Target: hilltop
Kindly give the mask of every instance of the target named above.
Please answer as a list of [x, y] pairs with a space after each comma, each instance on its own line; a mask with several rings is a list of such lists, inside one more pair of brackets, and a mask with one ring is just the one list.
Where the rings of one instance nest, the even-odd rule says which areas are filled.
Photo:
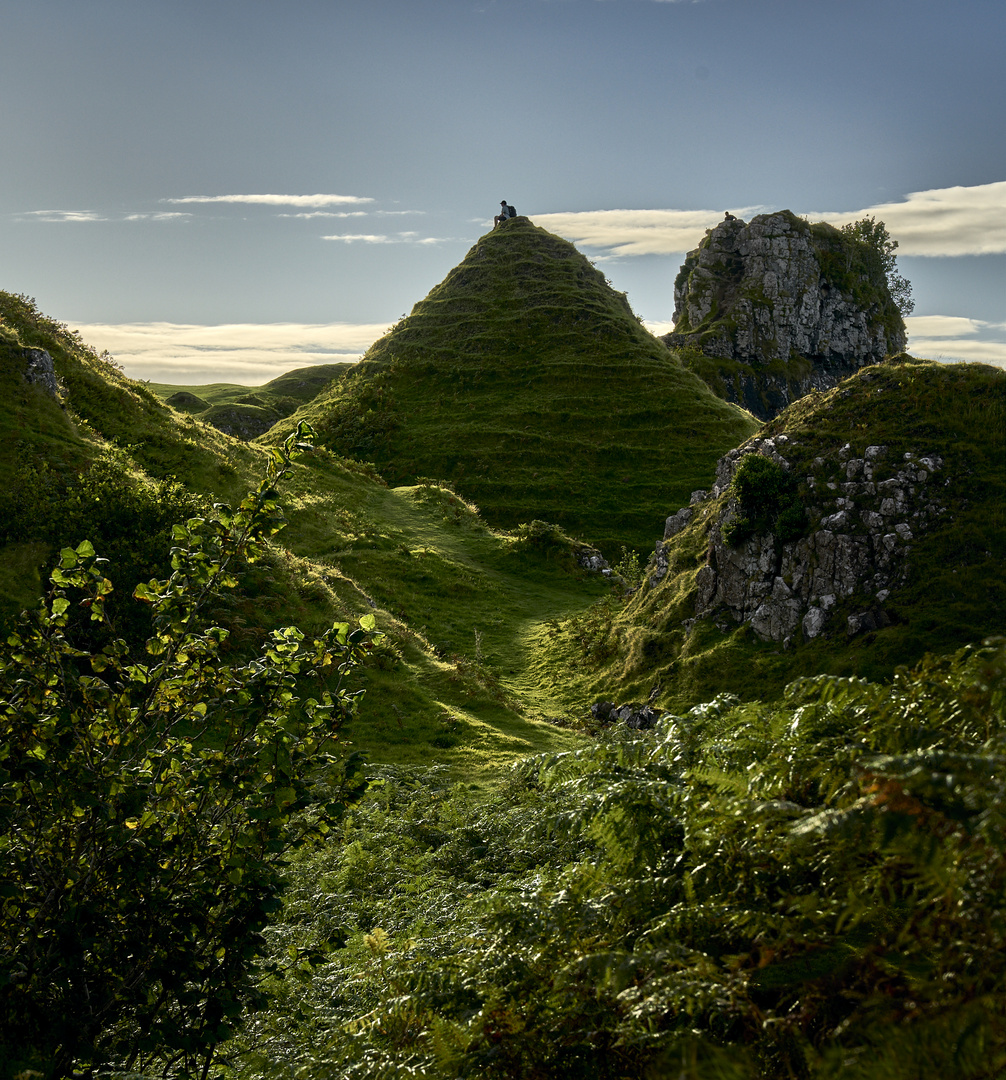
[[668, 506], [706, 482], [718, 456], [754, 432], [758, 424], [745, 411], [723, 401], [639, 324], [625, 297], [571, 244], [519, 217], [482, 237], [464, 259], [342, 378], [263, 437], [267, 443], [281, 439], [302, 418], [312, 423], [324, 444], [340, 454], [371, 462], [389, 484], [411, 484], [426, 476], [448, 480], [460, 495], [475, 502], [488, 523], [505, 529], [536, 519], [551, 522], [617, 556], [621, 545], [648, 548]]

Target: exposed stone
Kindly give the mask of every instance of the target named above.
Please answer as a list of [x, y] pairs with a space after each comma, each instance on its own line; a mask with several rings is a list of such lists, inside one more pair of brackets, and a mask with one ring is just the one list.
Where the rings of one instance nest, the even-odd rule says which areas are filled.
[[35, 348], [25, 348], [23, 354], [28, 362], [23, 377], [30, 384], [37, 386], [54, 399], [59, 399], [59, 387], [51, 355], [46, 350]]
[[575, 550], [576, 561], [582, 568], [590, 572], [603, 574], [606, 576], [611, 574], [609, 563], [604, 558], [600, 551], [595, 548], [586, 545], [582, 545]]
[[598, 701], [590, 706], [590, 713], [594, 720], [603, 724], [622, 722], [628, 727], [635, 730], [646, 730], [654, 728], [661, 714], [649, 704], [642, 705], [635, 703], [619, 705], [609, 701]]
[[670, 347], [695, 347], [711, 357], [733, 362], [719, 373], [723, 395], [766, 420], [809, 391], [828, 389], [863, 366], [905, 348], [905, 326], [889, 293], [885, 276], [879, 271], [876, 279], [851, 279], [844, 269], [853, 240], [824, 223], [812, 226], [787, 211], [755, 217], [749, 224], [737, 219], [721, 221], [687, 257], [675, 281], [675, 331], [663, 338]]
[[[707, 559], [696, 575], [695, 616], [710, 618], [720, 626], [748, 622], [761, 638], [786, 644], [798, 634], [809, 640], [827, 632], [832, 608], [841, 601], [853, 603], [862, 596], [865, 609], [848, 618], [847, 633], [856, 634], [890, 625], [890, 614], [880, 607], [906, 576], [910, 542], [943, 512], [934, 487], [914, 486], [909, 475], [920, 460], [914, 455], [890, 463], [874, 483], [845, 483], [841, 495], [823, 490], [805, 508], [812, 527], [806, 535], [784, 544], [772, 534], [756, 535], [733, 548], [723, 539], [723, 528], [740, 514], [736, 499], [728, 498], [710, 527]], [[719, 460], [714, 495], [726, 492], [740, 462], [749, 453], [762, 453], [788, 468], [788, 463], [779, 453], [780, 439], [755, 438]], [[860, 458], [847, 443], [833, 458], [835, 465], [866, 464], [885, 469], [886, 447], [872, 447]], [[926, 459], [933, 472], [942, 469], [942, 458]], [[664, 577], [669, 554], [660, 552]], [[818, 457], [814, 466], [824, 469], [827, 460]]]
[[663, 537], [666, 540], [680, 532], [687, 526], [693, 515], [694, 511], [689, 507], [680, 508], [675, 514], [668, 516], [665, 522], [665, 527]]

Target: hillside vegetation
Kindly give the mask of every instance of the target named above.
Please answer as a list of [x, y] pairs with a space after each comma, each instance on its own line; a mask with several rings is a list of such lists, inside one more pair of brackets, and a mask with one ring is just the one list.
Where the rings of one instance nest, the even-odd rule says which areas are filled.
[[292, 370], [260, 386], [219, 383], [195, 386], [182, 386], [149, 382], [147, 386], [167, 404], [180, 412], [195, 416], [225, 432], [240, 438], [251, 438], [261, 434], [283, 417], [287, 416], [314, 397], [333, 379], [345, 372], [348, 363], [317, 364]]
[[755, 431], [758, 422], [742, 410], [719, 399], [640, 325], [627, 302], [573, 246], [520, 217], [483, 236], [465, 258], [340, 380], [262, 438], [271, 444], [282, 440], [299, 419], [310, 421], [322, 443], [338, 453], [371, 462], [389, 484], [413, 484], [424, 476], [447, 480], [495, 527], [509, 528], [536, 519], [552, 522], [617, 559], [622, 545], [646, 550], [660, 532], [668, 507], [687, 501], [689, 491], [706, 484], [717, 457]]
[[[410, 1077], [552, 1080], [913, 1080], [934, 1075], [989, 1080], [1006, 1070], [1006, 897], [1004, 592], [1006, 376], [997, 369], [893, 357], [795, 403], [764, 426], [720, 399], [638, 324], [627, 303], [572, 246], [518, 218], [490, 234], [354, 368], [253, 442], [232, 437], [204, 421], [220, 386], [175, 409], [19, 295], [0, 292], [0, 727], [0, 844], [9, 870], [0, 886], [0, 1080], [113, 1076], [175, 1080], [381, 1080]], [[587, 707], [599, 699], [652, 705], [641, 731]], [[597, 574], [598, 553], [582, 541], [598, 542], [615, 566]]]
[[[461, 497], [433, 482], [392, 490], [370, 470], [322, 449], [295, 464], [281, 492], [289, 523], [242, 578], [242, 588], [222, 598], [213, 614], [230, 632], [230, 648], [247, 650], [268, 630], [293, 623], [317, 634], [333, 621], [374, 613], [387, 637], [360, 677], [372, 690], [347, 730], [356, 745], [378, 761], [421, 762], [433, 753], [465, 775], [479, 776], [496, 763], [572, 740], [569, 710], [527, 675], [530, 642], [539, 623], [578, 611], [609, 588], [577, 565], [572, 540], [550, 527], [511, 535], [492, 531]], [[144, 385], [131, 380], [24, 297], [0, 292], [0, 371], [10, 405], [0, 415], [7, 428], [0, 447], [0, 613], [8, 625], [20, 609], [35, 606], [61, 548], [88, 540], [113, 569], [116, 590], [105, 605], [117, 633], [130, 638], [146, 634], [146, 612], [130, 598], [135, 584], [169, 575], [172, 527], [220, 502], [234, 504], [258, 481], [269, 453], [166, 405]], [[24, 381], [27, 348], [44, 349], [51, 355], [58, 384], [56, 396]]]

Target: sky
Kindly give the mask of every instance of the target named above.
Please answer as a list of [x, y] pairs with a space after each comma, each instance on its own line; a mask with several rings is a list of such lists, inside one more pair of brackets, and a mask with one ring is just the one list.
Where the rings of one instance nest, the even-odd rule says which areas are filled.
[[908, 321], [910, 352], [935, 359], [1006, 363], [1006, 10], [1003, 0], [0, 0], [0, 289], [26, 294], [99, 351], [108, 349], [131, 377], [178, 384], [262, 383], [291, 368], [354, 358], [446, 276], [490, 225], [503, 197], [537, 224], [576, 243], [657, 333], [671, 328], [674, 278], [685, 254], [727, 210], [743, 218], [779, 209], [839, 224], [872, 214], [899, 243], [899, 269], [913, 284], [916, 307]]

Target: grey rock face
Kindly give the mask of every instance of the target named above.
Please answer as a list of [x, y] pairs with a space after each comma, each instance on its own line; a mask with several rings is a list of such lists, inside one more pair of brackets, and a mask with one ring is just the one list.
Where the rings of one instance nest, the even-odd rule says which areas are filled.
[[[828, 389], [864, 365], [904, 349], [907, 337], [882, 275], [856, 289], [842, 269], [847, 263], [842, 252], [852, 242], [826, 225], [813, 228], [787, 211], [755, 217], [749, 224], [737, 219], [723, 221], [688, 255], [675, 283], [675, 331], [662, 339], [672, 347], [695, 346], [710, 357], [749, 364], [755, 371], [726, 379], [727, 397], [766, 419], [808, 391]], [[780, 361], [787, 363], [795, 356], [811, 362], [800, 371], [765, 371], [765, 365]]]
[[28, 348], [23, 351], [27, 362], [24, 378], [27, 383], [37, 386], [54, 399], [58, 399], [59, 395], [58, 383], [51, 355], [46, 350], [34, 348]]
[[[836, 453], [832, 462], [816, 457], [811, 468], [818, 473], [844, 465], [845, 475], [858, 478], [840, 485], [809, 475], [804, 480], [814, 496], [805, 506], [811, 528], [802, 538], [785, 544], [773, 535], [756, 535], [734, 548], [723, 539], [722, 528], [741, 513], [737, 500], [730, 498], [710, 526], [708, 555], [696, 578], [696, 615], [736, 623], [748, 622], [761, 638], [787, 644], [799, 633], [806, 641], [828, 631], [831, 610], [839, 601], [863, 597], [868, 607], [847, 620], [846, 633], [863, 633], [888, 625], [891, 619], [882, 606], [894, 588], [905, 580], [912, 541], [943, 512], [939, 494], [942, 459], [910, 452], [897, 456], [885, 447], [870, 447], [858, 458], [848, 445]], [[745, 455], [757, 452], [789, 471], [791, 466], [784, 453], [792, 443], [784, 436], [755, 438], [719, 459], [712, 497], [724, 494]], [[667, 542], [659, 543], [647, 570], [651, 588], [666, 576], [668, 562]]]

